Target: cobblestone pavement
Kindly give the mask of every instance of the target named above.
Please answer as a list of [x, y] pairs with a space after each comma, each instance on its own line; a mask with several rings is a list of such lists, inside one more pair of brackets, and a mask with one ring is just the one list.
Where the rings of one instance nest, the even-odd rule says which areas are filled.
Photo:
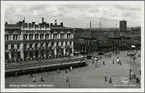
[[[5, 82], [6, 88], [10, 87], [14, 88], [23, 87], [28, 87], [32, 88], [36, 87], [59, 88], [100, 88], [140, 88], [140, 84], [136, 84], [135, 80], [127, 81], [127, 84], [124, 84], [123, 80], [123, 76], [125, 78], [129, 78], [130, 60], [130, 59], [127, 55], [126, 57], [127, 51], [124, 51], [119, 54], [120, 55], [114, 55], [113, 53], [112, 58], [104, 58], [106, 57], [102, 56], [102, 60], [99, 60], [98, 64], [100, 68], [96, 67], [95, 68], [95, 64], [92, 64], [92, 60], [86, 60], [88, 64], [89, 65], [85, 67], [75, 68], [71, 71], [69, 71], [66, 74], [64, 70], [60, 70], [60, 73], [57, 73], [56, 71], [40, 73], [34, 74], [36, 81], [35, 83], [32, 83], [32, 78], [30, 78], [30, 75], [25, 75], [17, 77], [7, 77], [5, 80]], [[140, 77], [138, 69], [140, 68], [140, 62], [141, 62], [140, 58], [136, 58], [138, 59], [134, 62], [136, 63], [131, 64], [134, 73], [135, 73]], [[122, 63], [122, 65], [117, 64], [116, 60], [117, 58], [117, 56], [119, 56], [120, 59]], [[39, 76], [43, 76], [44, 80], [44, 82], [39, 81]], [[105, 82], [104, 79], [106, 75], [108, 81]], [[109, 83], [110, 78], [112, 79], [112, 83]], [[103, 65], [103, 61], [105, 61], [105, 65]], [[69, 77], [67, 83], [67, 76]], [[115, 63], [114, 65], [113, 63], [113, 59]], [[95, 53], [94, 56], [97, 56]]]

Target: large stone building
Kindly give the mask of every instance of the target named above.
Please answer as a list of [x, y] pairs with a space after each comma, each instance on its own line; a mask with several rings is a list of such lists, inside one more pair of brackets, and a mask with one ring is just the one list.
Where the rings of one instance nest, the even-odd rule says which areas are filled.
[[6, 21], [5, 26], [5, 61], [8, 62], [22, 61], [43, 59], [60, 57], [65, 56], [73, 56], [74, 50], [74, 44], [73, 39], [74, 37], [72, 28], [68, 28], [64, 26], [63, 25], [62, 21], [59, 26], [57, 23], [57, 20], [55, 20], [55, 23], [48, 23], [44, 22], [44, 18], [42, 18], [42, 23], [36, 24], [34, 23], [36, 22], [29, 23], [25, 23], [25, 20], [19, 22], [15, 24], [8, 24]]

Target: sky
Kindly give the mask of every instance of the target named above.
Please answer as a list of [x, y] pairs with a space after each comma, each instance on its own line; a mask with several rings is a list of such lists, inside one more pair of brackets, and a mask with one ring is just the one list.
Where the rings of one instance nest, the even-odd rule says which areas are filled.
[[44, 17], [44, 21], [50, 23], [54, 23], [54, 20], [57, 20], [58, 24], [60, 24], [60, 22], [63, 22], [65, 26], [70, 27], [84, 28], [88, 28], [90, 25], [90, 20], [92, 24], [92, 28], [98, 28], [99, 26], [100, 20], [101, 22], [101, 27], [107, 28], [114, 27], [114, 28], [119, 27], [119, 21], [122, 20], [126, 20], [127, 22], [127, 26], [130, 27], [134, 27], [141, 26], [141, 8], [140, 4], [38, 4], [40, 5], [32, 4], [7, 4], [5, 8], [5, 21], [11, 23], [16, 23], [16, 22], [24, 19], [25, 16], [25, 22], [31, 22], [33, 21], [37, 23], [41, 22], [41, 18]]

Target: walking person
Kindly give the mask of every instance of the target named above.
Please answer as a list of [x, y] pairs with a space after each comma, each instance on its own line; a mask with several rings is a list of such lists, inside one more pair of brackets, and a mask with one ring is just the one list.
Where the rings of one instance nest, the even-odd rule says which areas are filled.
[[110, 77], [109, 83], [112, 83], [112, 78]]
[[39, 78], [42, 83], [44, 80], [42, 76], [39, 77]]
[[35, 78], [33, 76], [32, 81], [32, 83], [36, 82]]
[[107, 76], [105, 76], [105, 82], [108, 81], [107, 78]]
[[137, 75], [136, 79], [136, 83], [140, 84], [140, 80]]
[[73, 68], [71, 67], [73, 66], [70, 66], [70, 70], [71, 72]]
[[103, 61], [103, 65], [105, 65], [105, 61]]
[[68, 69], [65, 69], [65, 73], [68, 73], [67, 70]]
[[18, 77], [18, 73], [16, 72], [15, 71], [15, 76]]
[[66, 81], [67, 83], [68, 81], [68, 75]]
[[119, 64], [120, 60], [118, 56], [117, 59], [117, 64]]
[[61, 70], [57, 69], [57, 73], [60, 73], [60, 71]]
[[33, 78], [33, 73], [31, 73], [30, 76], [30, 78]]
[[114, 61], [113, 59], [113, 63], [114, 65]]

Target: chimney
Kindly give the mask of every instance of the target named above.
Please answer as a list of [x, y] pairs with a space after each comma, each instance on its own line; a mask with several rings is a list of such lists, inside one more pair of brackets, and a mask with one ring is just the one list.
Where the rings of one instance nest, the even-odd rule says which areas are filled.
[[9, 22], [5, 22], [5, 25], [9, 24], [7, 23]]
[[90, 32], [91, 30], [91, 20], [90, 22]]
[[44, 18], [42, 16], [42, 23], [44, 23]]
[[25, 16], [23, 22], [24, 24], [25, 22]]
[[57, 20], [55, 20], [55, 25], [57, 25]]
[[53, 23], [50, 23], [50, 27], [52, 27]]
[[63, 28], [63, 22], [62, 22], [60, 24]]

